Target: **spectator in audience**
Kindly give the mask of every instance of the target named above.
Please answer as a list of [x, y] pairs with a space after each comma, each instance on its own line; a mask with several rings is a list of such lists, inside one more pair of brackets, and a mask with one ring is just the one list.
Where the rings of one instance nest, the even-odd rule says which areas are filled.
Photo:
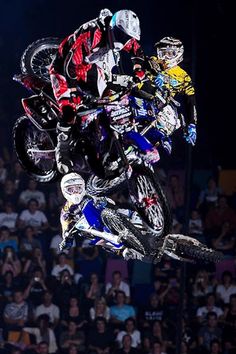
[[125, 326], [124, 330], [119, 331], [117, 335], [116, 340], [117, 341], [120, 348], [122, 347], [122, 342], [124, 335], [129, 334], [132, 340], [132, 344], [130, 345], [134, 348], [136, 348], [140, 349], [141, 345], [141, 335], [140, 331], [136, 329], [135, 321], [133, 318], [129, 318], [125, 320]]
[[194, 209], [193, 211], [192, 209], [191, 215], [189, 221], [189, 235], [197, 239], [201, 242], [205, 242], [205, 238], [203, 235], [203, 225], [201, 217], [198, 211], [199, 210]]
[[210, 312], [212, 312], [216, 313], [218, 319], [222, 318], [223, 314], [224, 314], [222, 309], [219, 307], [215, 306], [215, 303], [216, 301], [214, 293], [209, 293], [206, 298], [206, 302], [205, 306], [199, 307], [197, 310], [197, 318], [199, 323], [201, 324], [205, 322], [207, 314]]
[[117, 350], [115, 353], [116, 354], [138, 354], [138, 350], [137, 349], [132, 347], [132, 339], [130, 335], [128, 334], [127, 334], [123, 336], [122, 343], [122, 348]]
[[90, 308], [89, 313], [90, 318], [93, 322], [97, 317], [102, 317], [106, 319], [107, 323], [109, 321], [110, 317], [110, 308], [107, 306], [105, 298], [101, 297], [94, 300], [94, 307]]
[[90, 244], [90, 240], [88, 239], [84, 239], [81, 244], [80, 247], [77, 248], [78, 253], [77, 257], [81, 260], [85, 260], [90, 261], [95, 260], [99, 255], [99, 251], [97, 246], [94, 246]]
[[228, 221], [227, 221], [222, 224], [222, 225], [220, 229], [220, 232], [216, 234], [214, 238], [212, 240], [212, 246], [213, 248], [222, 252], [226, 255], [230, 256], [234, 256], [235, 254], [236, 237], [236, 233]]
[[209, 279], [209, 275], [207, 271], [204, 269], [200, 269], [202, 270], [199, 270], [196, 276], [193, 286], [193, 290], [192, 294], [194, 297], [199, 299], [204, 297], [208, 294], [213, 292], [213, 287]]
[[228, 305], [225, 309], [224, 318], [225, 323], [225, 328], [226, 332], [232, 327], [233, 327], [236, 320], [236, 294], [232, 294], [230, 297], [229, 308]]
[[51, 275], [57, 278], [58, 279], [60, 279], [61, 272], [65, 270], [66, 270], [71, 274], [69, 275], [74, 275], [74, 272], [70, 265], [67, 262], [66, 254], [64, 253], [60, 253], [58, 256], [58, 264], [55, 265], [52, 270]]
[[114, 341], [114, 337], [112, 333], [106, 325], [106, 320], [102, 317], [98, 317], [95, 321], [95, 329], [93, 329], [89, 332], [88, 337], [88, 346], [89, 354], [109, 354], [111, 351], [112, 345]]
[[3, 261], [2, 265], [1, 274], [4, 275], [5, 273], [10, 271], [13, 275], [13, 277], [17, 277], [21, 272], [21, 264], [13, 247], [12, 247], [9, 246], [4, 248], [3, 257]]
[[26, 262], [24, 266], [23, 273], [24, 273], [30, 276], [31, 275], [32, 275], [36, 268], [40, 268], [42, 272], [44, 277], [46, 276], [46, 262], [43, 257], [41, 248], [35, 247], [32, 251], [32, 256]]
[[119, 291], [116, 292], [116, 305], [111, 306], [110, 310], [111, 318], [111, 322], [115, 324], [123, 324], [126, 319], [130, 317], [133, 318], [137, 317], [136, 316], [133, 306], [129, 305], [126, 304], [126, 296], [124, 292], [119, 290]]
[[154, 321], [152, 325], [151, 334], [150, 332], [152, 342], [157, 341], [161, 342], [164, 350], [166, 349], [167, 345], [171, 345], [172, 344], [168, 337], [166, 332], [163, 328], [162, 322], [160, 321]]
[[[150, 354], [167, 354], [166, 352], [162, 350], [163, 348], [163, 346], [161, 342], [156, 340], [155, 342], [154, 340], [152, 351], [151, 350]], [[180, 354], [184, 354], [182, 351]]]
[[72, 344], [69, 346], [67, 353], [68, 351], [68, 354], [79, 354], [79, 352], [76, 345]]
[[87, 321], [84, 316], [80, 309], [77, 297], [72, 297], [69, 299], [69, 303], [65, 310], [63, 307], [62, 312], [62, 317], [61, 315], [62, 320], [61, 323], [64, 327], [68, 327], [70, 321], [72, 321], [75, 323], [76, 323], [77, 328], [83, 328]]
[[46, 215], [40, 210], [39, 209], [38, 211], [39, 207], [38, 201], [34, 199], [30, 199], [27, 205], [27, 209], [23, 210], [20, 215], [18, 221], [18, 226], [21, 230], [22, 229], [29, 225], [33, 227], [37, 233], [41, 233], [49, 227], [48, 221]]
[[210, 350], [209, 354], [222, 354], [221, 345], [220, 341], [216, 339], [217, 340], [213, 340], [210, 345]]
[[228, 304], [230, 299], [230, 297], [232, 294], [236, 294], [236, 285], [233, 284], [233, 282], [232, 273], [228, 271], [224, 271], [222, 275], [222, 284], [217, 285], [216, 289], [216, 293], [219, 299], [223, 301], [224, 304]]
[[171, 286], [168, 279], [167, 274], [164, 275], [166, 276], [161, 279], [162, 278], [156, 278], [154, 281], [154, 289], [159, 300], [160, 304], [163, 304], [165, 298], [169, 291]]
[[53, 296], [51, 292], [46, 290], [43, 296], [43, 303], [35, 308], [35, 316], [38, 317], [43, 314], [47, 314], [49, 316], [50, 322], [55, 328], [57, 324], [58, 324], [60, 315], [59, 307], [52, 303], [52, 298]]
[[24, 299], [22, 291], [17, 289], [13, 294], [13, 301], [6, 305], [4, 309], [3, 318], [8, 330], [20, 330], [24, 326], [28, 319], [29, 310], [28, 305]]
[[45, 208], [45, 206], [46, 202], [44, 193], [38, 190], [37, 189], [38, 184], [37, 183], [35, 180], [29, 180], [27, 189], [22, 191], [19, 196], [19, 205], [25, 208], [26, 207], [27, 207], [29, 201], [33, 199], [33, 200], [37, 200], [39, 208], [41, 210]]
[[208, 231], [211, 235], [219, 231], [221, 227], [224, 222], [229, 222], [233, 229], [235, 229], [236, 221], [236, 216], [235, 212], [228, 204], [228, 202], [226, 196], [221, 196], [219, 199], [218, 204], [217, 206], [213, 208], [207, 213], [205, 223], [206, 227]]
[[210, 311], [207, 315], [207, 324], [203, 327], [200, 328], [198, 335], [198, 345], [202, 347], [205, 349], [210, 350], [211, 341], [216, 339], [221, 338], [222, 332], [218, 325], [217, 317], [216, 313]]
[[[49, 317], [47, 314], [43, 314], [38, 317], [36, 322], [38, 326], [36, 327], [24, 327], [22, 331], [26, 332], [35, 336], [36, 343], [39, 344], [43, 341], [45, 341], [48, 345], [48, 353], [56, 353], [57, 349], [58, 349], [57, 346], [56, 339], [54, 331], [50, 328], [49, 327]], [[37, 346], [32, 346], [35, 347]]]
[[26, 252], [28, 253], [32, 252], [35, 248], [41, 249], [41, 244], [39, 240], [36, 237], [35, 231], [33, 227], [31, 226], [27, 226], [23, 231], [22, 239], [20, 243], [20, 249], [22, 252]]
[[151, 352], [151, 346], [152, 348], [150, 336], [143, 336], [142, 341], [141, 345], [142, 343], [141, 353], [144, 354], [150, 354]]
[[177, 234], [179, 234], [181, 232], [182, 228], [183, 225], [178, 221], [175, 214], [173, 214], [172, 217], [172, 233]]
[[0, 294], [5, 297], [7, 301], [11, 302], [12, 300], [13, 293], [17, 283], [13, 276], [13, 274], [11, 271], [7, 271], [1, 279], [0, 286]]
[[112, 275], [112, 280], [111, 284], [109, 281], [106, 285], [106, 294], [108, 302], [113, 302], [114, 304], [114, 300], [116, 296], [117, 291], [121, 290], [122, 291], [125, 293], [127, 303], [129, 302], [130, 298], [130, 287], [127, 283], [122, 280], [121, 272], [119, 271], [114, 271]]
[[208, 211], [213, 207], [216, 206], [220, 195], [222, 194], [222, 192], [221, 188], [217, 186], [216, 180], [212, 177], [210, 177], [207, 183], [207, 187], [201, 191], [199, 197], [196, 207], [201, 209], [204, 213], [204, 214]]
[[16, 231], [16, 222], [18, 215], [18, 213], [14, 211], [14, 208], [11, 202], [6, 202], [4, 206], [4, 211], [0, 213], [0, 227], [4, 226], [8, 228], [12, 234], [13, 233]]
[[15, 189], [18, 193], [18, 191], [22, 191], [25, 187], [28, 181], [28, 179], [26, 173], [23, 169], [21, 165], [17, 160], [13, 165], [13, 169], [10, 174], [14, 184]]
[[55, 294], [56, 299], [58, 304], [60, 308], [63, 308], [64, 306], [68, 306], [71, 297], [75, 297], [78, 293], [78, 288], [74, 282], [72, 277], [70, 273], [67, 269], [64, 269], [60, 274], [60, 278], [58, 282], [57, 283]]
[[5, 248], [10, 247], [11, 247], [15, 250], [13, 251], [17, 251], [18, 247], [18, 242], [16, 238], [11, 237], [9, 228], [5, 226], [2, 226], [0, 229], [0, 252], [2, 252]]
[[39, 354], [48, 354], [49, 352], [49, 346], [47, 342], [43, 341], [41, 342], [37, 345], [36, 353], [37, 352]]
[[91, 273], [90, 278], [90, 282], [89, 284], [85, 284], [85, 288], [84, 289], [87, 306], [90, 308], [93, 304], [95, 299], [96, 299], [100, 298], [103, 294], [103, 285], [99, 280], [97, 273]]
[[67, 349], [71, 346], [69, 345], [75, 345], [79, 352], [84, 351], [85, 347], [84, 344], [85, 340], [85, 336], [83, 331], [77, 329], [77, 326], [75, 322], [71, 320], [68, 325], [68, 330], [65, 331], [61, 333], [59, 340], [60, 344], [60, 347], [63, 349]]
[[156, 293], [152, 293], [149, 298], [149, 302], [146, 307], [145, 307], [140, 311], [139, 316], [142, 327], [150, 327], [154, 321], [159, 320], [160, 322], [163, 318], [163, 311], [164, 313], [163, 305], [160, 303], [158, 295]]
[[18, 197], [16, 191], [14, 183], [11, 179], [7, 178], [4, 183], [3, 188], [0, 189], [0, 206], [2, 206], [9, 202], [13, 205], [17, 205], [17, 201]]
[[33, 275], [29, 282], [29, 283], [24, 292], [24, 298], [26, 299], [35, 306], [37, 306], [41, 304], [42, 297], [44, 293], [44, 292], [48, 290], [46, 285], [45, 282], [42, 270], [39, 267], [34, 269]]

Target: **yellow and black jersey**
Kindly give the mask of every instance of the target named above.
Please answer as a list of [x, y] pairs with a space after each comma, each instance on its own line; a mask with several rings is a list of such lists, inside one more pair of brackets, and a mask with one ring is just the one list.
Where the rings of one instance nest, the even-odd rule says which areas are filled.
[[161, 66], [158, 61], [157, 57], [153, 56], [149, 60], [149, 66], [148, 75], [151, 81], [155, 81], [156, 86], [163, 93], [165, 97], [171, 96], [174, 97], [177, 95], [183, 95], [186, 99], [186, 103], [187, 123], [196, 123], [197, 119], [195, 104], [195, 90], [191, 78], [187, 72], [178, 65], [168, 69], [163, 70]]

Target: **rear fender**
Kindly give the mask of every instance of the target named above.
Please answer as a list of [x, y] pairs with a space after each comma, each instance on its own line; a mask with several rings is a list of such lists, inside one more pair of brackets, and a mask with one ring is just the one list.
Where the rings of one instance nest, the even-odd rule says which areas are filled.
[[50, 105], [47, 101], [43, 100], [40, 96], [36, 95], [35, 95], [28, 98], [26, 98], [22, 99], [22, 104], [27, 116], [36, 127], [40, 130], [54, 130], [56, 129], [57, 119], [58, 113], [55, 108]]

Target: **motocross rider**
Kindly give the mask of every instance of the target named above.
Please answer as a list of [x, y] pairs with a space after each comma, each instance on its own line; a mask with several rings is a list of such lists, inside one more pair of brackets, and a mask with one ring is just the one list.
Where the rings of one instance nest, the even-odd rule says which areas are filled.
[[111, 11], [107, 9], [103, 9], [97, 18], [84, 24], [72, 34], [65, 38], [59, 47], [58, 52], [50, 68], [50, 76], [55, 97], [59, 105], [61, 112], [57, 126], [57, 139], [56, 158], [58, 170], [63, 174], [73, 170], [73, 164], [71, 160], [69, 147], [72, 142], [72, 129], [78, 107], [83, 111], [91, 99], [91, 95], [98, 97], [102, 97], [109, 86], [113, 81], [114, 68], [119, 72], [119, 53], [122, 49], [132, 55], [133, 68], [135, 77], [139, 80], [143, 78], [145, 74], [142, 67], [144, 60], [144, 55], [139, 43], [140, 37], [140, 27], [139, 20], [136, 14], [130, 10], [121, 10], [112, 15]]
[[[186, 141], [194, 146], [196, 142], [196, 131], [197, 117], [195, 99], [195, 90], [190, 77], [185, 70], [182, 69], [178, 64], [183, 61], [184, 47], [180, 40], [172, 37], [165, 37], [155, 44], [156, 52], [156, 56], [149, 57], [148, 63], [149, 71], [157, 87], [168, 101], [168, 96], [177, 97], [181, 95], [184, 99], [184, 104], [186, 111], [186, 126], [184, 130], [184, 137]], [[169, 138], [165, 141], [169, 146], [169, 154], [171, 151], [171, 139]]]
[[[93, 198], [86, 194], [85, 180], [77, 173], [71, 172], [62, 176], [61, 185], [61, 191], [66, 200], [66, 202], [62, 209], [60, 218], [62, 229], [62, 241], [59, 245], [60, 250], [70, 249], [73, 244], [74, 235], [80, 235], [78, 229], [71, 230], [79, 220], [85, 228], [91, 226], [100, 231], [108, 231], [102, 221], [101, 216], [101, 211], [104, 206], [100, 204]], [[126, 260], [131, 259], [142, 259], [142, 255], [138, 252], [132, 249], [125, 247], [122, 243], [115, 245], [99, 237], [95, 237], [91, 240], [91, 244], [95, 245], [99, 245], [108, 250], [118, 255], [123, 256]], [[108, 199], [104, 199], [101, 203], [106, 203]], [[109, 202], [113, 204], [115, 203], [109, 199]]]

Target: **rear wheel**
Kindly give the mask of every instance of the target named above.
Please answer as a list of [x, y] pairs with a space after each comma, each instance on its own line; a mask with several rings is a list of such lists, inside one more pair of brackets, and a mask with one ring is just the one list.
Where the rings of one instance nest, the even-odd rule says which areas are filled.
[[31, 122], [27, 116], [21, 116], [16, 122], [13, 129], [13, 137], [15, 150], [19, 161], [23, 167], [31, 177], [37, 181], [42, 182], [49, 182], [54, 180], [57, 178], [58, 174], [56, 167], [55, 152], [54, 153], [55, 145], [55, 141], [56, 137], [54, 137], [46, 131], [41, 131]]
[[[216, 262], [214, 263], [221, 261], [223, 258], [223, 254], [208, 247], [197, 240], [188, 236], [180, 235], [174, 235], [174, 234], [169, 236], [171, 241], [172, 239], [175, 246], [174, 254], [175, 254], [180, 257], [187, 260], [191, 260], [209, 262]], [[169, 255], [171, 256], [171, 251]]]
[[161, 185], [160, 184], [157, 178], [151, 170], [143, 165], [133, 165], [133, 172], [128, 184], [129, 188], [130, 195], [134, 205], [140, 216], [147, 226], [148, 230], [152, 233], [152, 237], [154, 237], [159, 240], [163, 238], [166, 235], [170, 233], [172, 225], [172, 218], [169, 206]]
[[21, 58], [21, 70], [23, 74], [29, 74], [34, 75], [42, 79], [47, 82], [50, 82], [49, 69], [50, 66], [58, 50], [59, 45], [61, 40], [57, 38], [48, 37], [50, 38], [46, 38], [40, 39], [34, 42], [27, 47], [23, 54]]

